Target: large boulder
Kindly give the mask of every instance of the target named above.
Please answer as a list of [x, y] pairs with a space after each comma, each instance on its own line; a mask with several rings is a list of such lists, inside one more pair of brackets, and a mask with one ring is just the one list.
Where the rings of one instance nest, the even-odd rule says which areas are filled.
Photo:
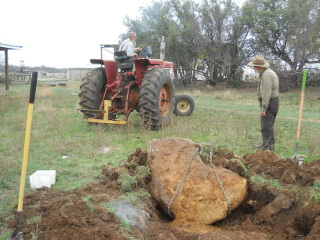
[[[224, 195], [220, 187], [212, 167], [202, 161], [198, 152], [194, 158], [187, 175], [178, 194], [171, 207], [171, 212], [174, 215], [175, 221], [209, 225], [219, 220], [226, 218], [228, 211], [228, 204]], [[151, 176], [151, 181], [149, 187], [150, 193], [166, 214], [169, 202], [176, 190], [191, 157], [196, 149], [196, 145], [191, 140], [176, 138], [165, 138], [151, 141], [148, 146], [148, 158], [147, 162], [150, 168]], [[232, 205], [232, 210], [236, 208], [245, 200], [247, 193], [247, 180], [243, 178], [231, 171], [220, 167], [216, 167], [217, 171]]]

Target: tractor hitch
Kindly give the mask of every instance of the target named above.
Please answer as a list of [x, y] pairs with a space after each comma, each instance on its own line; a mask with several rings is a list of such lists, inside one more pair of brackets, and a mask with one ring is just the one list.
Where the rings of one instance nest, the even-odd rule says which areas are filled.
[[99, 112], [103, 113], [98, 115], [100, 116], [101, 115], [103, 116], [102, 119], [92, 118], [88, 118], [87, 121], [91, 123], [101, 123], [116, 124], [120, 124], [124, 125], [127, 124], [127, 121], [125, 121], [118, 119], [110, 120], [109, 117], [109, 112], [105, 109], [109, 109], [112, 105], [111, 101], [109, 100], [104, 100], [103, 102], [105, 110], [101, 110], [87, 109], [80, 109], [80, 111], [90, 111], [95, 112]]

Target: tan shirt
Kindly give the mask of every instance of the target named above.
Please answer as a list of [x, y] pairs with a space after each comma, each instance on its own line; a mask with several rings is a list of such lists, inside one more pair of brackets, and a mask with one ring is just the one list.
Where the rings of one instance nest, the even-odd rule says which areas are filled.
[[258, 89], [258, 98], [262, 98], [262, 105], [261, 112], [266, 112], [267, 109], [269, 104], [270, 99], [275, 98], [279, 96], [279, 82], [278, 77], [274, 71], [269, 68], [266, 68], [260, 75], [260, 79]]

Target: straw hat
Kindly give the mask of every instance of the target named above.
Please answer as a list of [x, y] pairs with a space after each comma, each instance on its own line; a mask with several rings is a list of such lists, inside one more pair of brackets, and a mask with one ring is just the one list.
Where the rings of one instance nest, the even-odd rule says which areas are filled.
[[251, 66], [255, 66], [262, 67], [266, 68], [270, 66], [269, 62], [266, 60], [265, 60], [263, 56], [255, 56], [253, 60], [246, 65]]

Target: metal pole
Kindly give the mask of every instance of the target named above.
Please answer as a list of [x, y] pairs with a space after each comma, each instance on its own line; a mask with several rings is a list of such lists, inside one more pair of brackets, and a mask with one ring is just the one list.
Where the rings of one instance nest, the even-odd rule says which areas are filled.
[[8, 49], [5, 49], [5, 67], [6, 83], [6, 89], [8, 92], [9, 88], [9, 73], [8, 58]]
[[[100, 48], [101, 60], [103, 60], [103, 51], [102, 53], [103, 49], [103, 46], [100, 45]], [[101, 63], [101, 67], [102, 69], [102, 65]]]

